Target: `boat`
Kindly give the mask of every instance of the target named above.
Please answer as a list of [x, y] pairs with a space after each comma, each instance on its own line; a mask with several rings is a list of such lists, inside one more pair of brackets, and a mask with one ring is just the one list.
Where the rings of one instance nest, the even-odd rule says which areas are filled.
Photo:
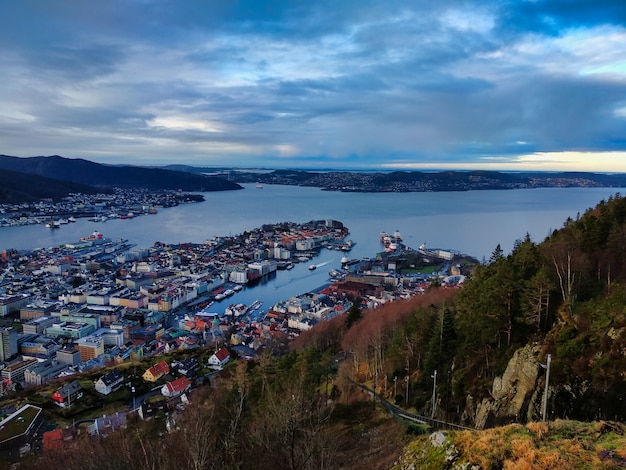
[[68, 221], [68, 222], [72, 223], [76, 222], [76, 219], [72, 216], [71, 216], [67, 219]]
[[315, 265], [311, 265], [307, 268], [310, 270], [311, 270], [311, 271], [316, 269], [318, 267]]
[[350, 259], [346, 256], [343, 256], [341, 259], [341, 263], [342, 265], [350, 263]]
[[293, 269], [294, 265], [293, 267], [293, 263], [289, 262], [288, 261], [286, 268], [288, 270]]
[[49, 219], [51, 220], [47, 223], [45, 225], [46, 228], [55, 229], [56, 229], [60, 228], [60, 224], [52, 219]]
[[58, 224], [63, 225], [70, 223], [69, 222], [69, 220], [67, 219], [59, 219]]
[[259, 309], [262, 306], [263, 302], [259, 300], [256, 300], [250, 305], [249, 310], [250, 310], [254, 311]]
[[394, 239], [395, 237], [396, 242], [402, 242], [403, 240], [401, 235], [399, 231], [400, 230], [396, 230], [394, 234]]
[[256, 184], [256, 189], [263, 189], [263, 186], [259, 183]]
[[243, 288], [243, 286], [239, 284], [238, 284], [234, 286], [233, 289], [236, 292], [241, 291]]
[[228, 306], [225, 310], [224, 314], [227, 316], [231, 316], [238, 317], [242, 316], [248, 313], [249, 307], [242, 303], [237, 303], [239, 304], [232, 304]]
[[103, 238], [103, 234], [97, 231], [94, 231], [91, 235], [83, 237], [80, 238], [80, 241], [89, 241], [98, 240]]
[[236, 292], [232, 289], [228, 289], [224, 291], [224, 295], [227, 297], [232, 295]]

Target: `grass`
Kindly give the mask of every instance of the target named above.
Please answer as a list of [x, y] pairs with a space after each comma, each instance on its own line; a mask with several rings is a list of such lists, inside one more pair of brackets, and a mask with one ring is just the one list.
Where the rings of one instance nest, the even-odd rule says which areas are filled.
[[424, 437], [418, 439], [405, 449], [405, 453], [396, 469], [407, 468], [412, 465], [416, 468], [449, 468], [451, 460], [460, 468], [471, 468], [475, 465], [482, 469], [500, 468], [510, 470], [555, 469], [559, 470], [567, 468], [604, 469], [620, 468], [621, 463], [626, 457], [626, 425], [612, 422], [601, 422], [587, 423], [563, 420], [547, 423], [530, 423], [524, 426], [517, 424], [481, 431], [450, 432], [446, 434], [446, 441], [443, 447], [432, 446], [428, 438]]
[[29, 406], [8, 422], [2, 421], [0, 425], [0, 443], [5, 441], [5, 440], [13, 438], [22, 434], [26, 431], [33, 421], [42, 410], [32, 406]]

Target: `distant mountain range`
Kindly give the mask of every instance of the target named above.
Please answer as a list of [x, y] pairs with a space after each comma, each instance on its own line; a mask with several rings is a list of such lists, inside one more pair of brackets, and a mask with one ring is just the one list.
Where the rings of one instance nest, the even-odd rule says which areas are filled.
[[[0, 180], [2, 184], [0, 195], [0, 201], [14, 200], [18, 202], [49, 197], [56, 198], [71, 192], [81, 192], [86, 193], [105, 192], [113, 187], [126, 188], [141, 188], [151, 190], [216, 191], [243, 189], [240, 185], [219, 177], [165, 169], [125, 165], [116, 166], [100, 164], [82, 159], [73, 159], [56, 156], [41, 156], [24, 158], [4, 155], [0, 155]], [[41, 180], [35, 177], [46, 178]]]

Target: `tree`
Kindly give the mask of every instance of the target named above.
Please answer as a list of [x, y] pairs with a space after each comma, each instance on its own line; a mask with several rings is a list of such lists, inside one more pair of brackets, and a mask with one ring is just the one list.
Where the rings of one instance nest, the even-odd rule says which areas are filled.
[[352, 304], [348, 311], [346, 318], [345, 323], [346, 328], [349, 329], [357, 322], [362, 319], [362, 312], [359, 306], [360, 304], [360, 299], [356, 299]]

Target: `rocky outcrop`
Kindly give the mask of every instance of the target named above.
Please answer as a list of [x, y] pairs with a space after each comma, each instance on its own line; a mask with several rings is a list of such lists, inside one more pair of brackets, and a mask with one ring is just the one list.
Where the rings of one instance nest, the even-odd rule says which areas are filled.
[[481, 403], [477, 405], [472, 397], [468, 397], [466, 409], [466, 417], [474, 416], [474, 426], [479, 430], [499, 424], [511, 422], [526, 422], [537, 418], [540, 413], [543, 389], [537, 390], [538, 381], [543, 375], [543, 370], [538, 359], [540, 350], [537, 346], [527, 346], [516, 351], [510, 361], [503, 375], [494, 379], [490, 397], [483, 399]]

